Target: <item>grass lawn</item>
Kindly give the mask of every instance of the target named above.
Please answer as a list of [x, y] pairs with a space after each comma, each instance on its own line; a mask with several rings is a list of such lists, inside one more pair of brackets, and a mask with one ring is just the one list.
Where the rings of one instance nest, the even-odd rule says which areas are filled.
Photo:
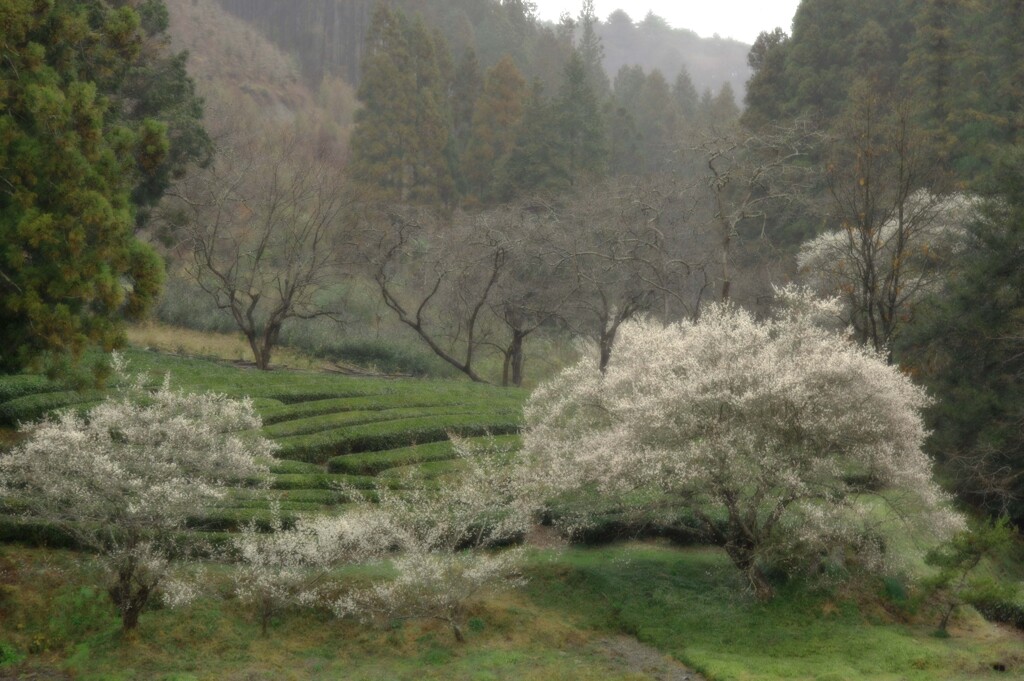
[[[561, 612], [574, 612], [580, 627], [627, 633], [717, 680], [907, 680], [1024, 678], [1024, 634], [989, 624], [969, 609], [959, 618], [950, 638], [934, 637], [936, 618], [924, 613], [914, 616], [889, 613], [881, 593], [841, 595], [825, 591], [814, 593], [799, 587], [783, 589], [774, 601], [761, 605], [745, 592], [743, 581], [718, 549], [681, 549], [647, 543], [570, 551], [547, 564], [539, 564], [527, 591], [534, 600]], [[1010, 674], [994, 670], [993, 665], [1004, 665]]]
[[[86, 585], [94, 570], [76, 553], [11, 546], [1, 548], [0, 644], [29, 655], [16, 665], [0, 666], [0, 675], [44, 670], [69, 672], [77, 679], [239, 679], [442, 679], [450, 681], [573, 679], [642, 680], [664, 678], [649, 667], [611, 653], [608, 640], [617, 635], [635, 636], [655, 653], [680, 660], [716, 680], [913, 680], [1021, 678], [1024, 673], [1024, 640], [1019, 633], [988, 624], [969, 611], [958, 618], [951, 638], [934, 638], [932, 620], [922, 615], [904, 622], [881, 607], [878, 600], [784, 589], [776, 601], [761, 605], [752, 599], [720, 551], [635, 542], [594, 549], [534, 550], [528, 566], [529, 585], [522, 591], [495, 595], [472, 606], [465, 645], [455, 643], [446, 627], [429, 623], [366, 625], [336, 620], [323, 613], [290, 613], [277, 618], [264, 639], [253, 616], [227, 595], [230, 580], [221, 565], [210, 568], [214, 590], [222, 595], [178, 611], [157, 608], [144, 614], [137, 634], [122, 639], [106, 595]], [[993, 664], [1005, 665], [1007, 672], [994, 671]]]

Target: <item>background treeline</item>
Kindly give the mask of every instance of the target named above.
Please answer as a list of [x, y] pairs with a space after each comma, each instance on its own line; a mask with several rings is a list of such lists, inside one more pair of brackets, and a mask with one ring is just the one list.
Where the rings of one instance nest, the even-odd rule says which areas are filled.
[[[315, 86], [325, 76], [336, 75], [353, 84], [359, 83], [365, 39], [376, 2], [372, 0], [297, 0], [289, 3], [276, 0], [217, 0], [226, 10], [256, 26], [281, 48], [296, 55], [304, 73]], [[519, 0], [397, 0], [388, 4], [394, 9], [421, 16], [426, 23], [442, 31], [456, 56], [468, 48], [474, 49], [485, 69], [494, 65], [505, 55], [511, 55], [528, 80], [547, 77], [553, 58], [559, 61], [558, 32], [566, 28], [542, 23], [533, 16], [529, 3]], [[612, 74], [622, 66], [638, 64], [648, 71], [656, 69], [673, 76], [685, 67], [699, 89], [717, 89], [728, 80], [735, 91], [741, 92], [750, 71], [744, 62], [749, 46], [731, 39], [698, 37], [693, 31], [671, 27], [655, 14], [633, 19], [620, 9], [596, 24], [596, 31], [607, 47], [603, 67]]]
[[866, 82], [874, 94], [912, 107], [916, 124], [931, 134], [935, 163], [948, 168], [961, 183], [984, 177], [1001, 147], [1021, 142], [1024, 131], [1024, 41], [1024, 5], [1000, 0], [917, 0], [895, 3], [878, 0], [806, 0], [800, 4], [789, 35], [779, 30], [761, 34], [749, 55], [754, 74], [748, 85], [746, 123], [752, 125], [807, 114], [826, 127], [835, 121]]

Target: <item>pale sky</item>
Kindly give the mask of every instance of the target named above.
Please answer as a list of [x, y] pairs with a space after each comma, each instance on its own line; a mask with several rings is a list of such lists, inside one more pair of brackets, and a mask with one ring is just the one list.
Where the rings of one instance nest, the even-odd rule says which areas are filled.
[[[710, 37], [716, 33], [725, 38], [733, 38], [752, 45], [759, 32], [781, 26], [788, 34], [799, 0], [595, 0], [595, 13], [604, 22], [610, 13], [617, 9], [622, 9], [636, 22], [642, 20], [649, 10], [663, 18], [673, 27], [690, 29], [703, 37]], [[582, 5], [582, 0], [535, 0], [540, 19], [555, 21], [563, 11], [568, 11], [573, 17], [577, 16]]]

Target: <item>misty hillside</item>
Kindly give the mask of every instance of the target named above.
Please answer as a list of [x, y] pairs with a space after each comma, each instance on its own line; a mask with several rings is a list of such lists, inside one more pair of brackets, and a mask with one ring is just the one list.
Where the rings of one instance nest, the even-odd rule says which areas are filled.
[[[225, 9], [252, 24], [284, 52], [294, 55], [309, 83], [318, 84], [325, 75], [337, 75], [354, 84], [359, 78], [364, 39], [375, 3], [371, 0], [218, 0]], [[671, 28], [656, 15], [635, 21], [619, 9], [598, 25], [597, 30], [605, 45], [604, 67], [611, 78], [621, 66], [639, 64], [646, 70], [659, 69], [670, 80], [685, 66], [699, 92], [709, 87], [714, 93], [728, 80], [741, 99], [750, 72], [745, 59], [750, 46], [730, 39], [701, 38], [691, 31]], [[397, 0], [390, 4], [410, 14], [420, 14], [428, 25], [443, 32], [456, 59], [468, 46], [476, 51], [485, 67], [495, 64], [505, 54], [511, 54], [526, 76], [545, 78], [548, 72], [545, 49], [562, 27], [541, 24], [525, 14], [521, 3], [501, 3], [491, 0]]]
[[315, 89], [303, 75], [297, 59], [265, 37], [259, 29], [223, 9], [217, 0], [166, 0], [170, 18], [170, 31], [175, 49], [184, 49], [189, 51], [188, 69], [206, 103], [206, 126], [214, 137], [222, 133], [227, 119], [246, 120], [249, 124], [266, 123], [272, 124], [300, 120], [311, 135], [319, 135], [322, 142], [344, 147], [356, 106], [354, 91], [346, 82], [336, 77], [324, 78]]
[[647, 71], [657, 69], [670, 78], [685, 67], [699, 91], [709, 88], [717, 92], [723, 82], [728, 81], [741, 102], [751, 71], [746, 61], [750, 46], [737, 40], [717, 37], [702, 38], [689, 29], [672, 29], [664, 20], [651, 14], [642, 20], [631, 18], [624, 10], [616, 10], [600, 25], [597, 31], [603, 42], [605, 54], [604, 67], [612, 76], [623, 66], [639, 65]]

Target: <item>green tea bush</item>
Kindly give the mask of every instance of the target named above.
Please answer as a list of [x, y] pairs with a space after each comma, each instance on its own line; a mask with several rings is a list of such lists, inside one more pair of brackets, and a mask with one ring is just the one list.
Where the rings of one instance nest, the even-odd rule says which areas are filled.
[[276, 439], [292, 436], [315, 433], [340, 427], [421, 417], [440, 417], [479, 413], [479, 408], [468, 407], [459, 408], [452, 405], [445, 406], [400, 408], [365, 411], [341, 412], [283, 422], [264, 427], [262, 431], [264, 436]]
[[288, 458], [323, 463], [335, 456], [344, 454], [393, 449], [420, 443], [436, 442], [447, 438], [449, 431], [466, 437], [489, 434], [500, 435], [519, 432], [519, 416], [506, 413], [490, 414], [475, 414], [448, 416], [434, 416], [394, 420], [381, 423], [374, 423], [279, 439], [280, 454]]
[[[443, 440], [435, 442], [389, 450], [362, 454], [353, 454], [332, 458], [328, 463], [328, 470], [339, 473], [374, 475], [396, 467], [432, 462], [449, 461], [457, 458], [457, 453], [451, 441]], [[519, 435], [506, 435], [494, 438], [495, 445], [519, 445]]]
[[13, 375], [0, 376], [0, 402], [5, 402], [17, 398], [33, 394], [58, 390], [60, 386], [44, 376], [36, 374], [17, 374]]
[[11, 425], [33, 421], [49, 413], [62, 408], [96, 402], [100, 400], [105, 396], [105, 392], [96, 390], [82, 392], [69, 390], [31, 394], [9, 400], [0, 405], [0, 423]]

